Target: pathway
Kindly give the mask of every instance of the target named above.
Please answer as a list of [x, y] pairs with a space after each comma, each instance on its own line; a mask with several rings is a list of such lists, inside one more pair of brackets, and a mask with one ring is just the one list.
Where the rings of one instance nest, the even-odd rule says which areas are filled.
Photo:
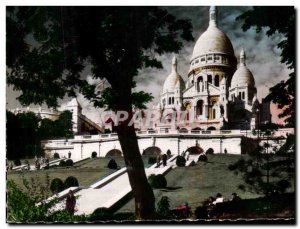
[[[129, 183], [128, 175], [126, 172], [126, 168], [122, 168], [116, 172], [97, 182], [93, 184], [87, 188], [82, 188], [78, 190], [74, 195], [78, 197], [76, 203], [76, 215], [87, 214], [91, 214], [95, 209], [100, 208], [112, 208], [122, 200], [129, 194], [131, 193], [131, 187]], [[162, 174], [164, 175], [170, 171], [172, 167], [176, 167], [176, 156], [172, 156], [167, 162], [167, 166], [163, 167], [156, 168], [156, 164], [155, 164], [149, 168], [144, 169], [148, 178], [152, 174]], [[185, 166], [189, 166], [191, 162], [199, 157], [191, 155], [189, 160]], [[60, 209], [62, 205], [60, 203], [60, 208], [58, 204], [56, 209]]]

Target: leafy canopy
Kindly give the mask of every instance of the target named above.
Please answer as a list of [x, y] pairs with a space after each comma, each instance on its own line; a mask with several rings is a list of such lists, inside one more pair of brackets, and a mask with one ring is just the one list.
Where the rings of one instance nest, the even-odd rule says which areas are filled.
[[243, 20], [244, 22], [242, 29], [245, 31], [252, 27], [256, 27], [256, 33], [262, 32], [262, 28], [267, 28], [266, 33], [267, 36], [271, 36], [277, 33], [283, 34], [284, 38], [276, 45], [281, 51], [281, 63], [285, 63], [291, 71], [287, 80], [281, 82], [270, 88], [270, 92], [266, 99], [277, 104], [278, 108], [283, 110], [279, 117], [282, 118], [286, 118], [285, 121], [288, 126], [295, 127], [295, 71], [294, 73], [295, 66], [295, 10], [293, 6], [281, 7], [283, 6], [270, 6], [266, 7], [256, 6], [253, 9], [248, 11], [237, 17], [237, 20]]
[[[58, 99], [62, 99], [65, 95], [74, 96], [79, 91], [96, 106], [114, 109], [123, 105], [129, 106], [133, 104], [136, 108], [144, 108], [144, 104], [152, 99], [152, 96], [144, 92], [138, 92], [130, 93], [135, 86], [134, 77], [138, 75], [139, 70], [147, 67], [162, 68], [161, 62], [156, 58], [156, 54], [161, 55], [167, 52], [177, 52], [183, 46], [183, 40], [192, 41], [191, 24], [189, 20], [178, 20], [166, 11], [157, 7], [54, 7], [7, 7], [7, 83], [23, 93], [18, 98], [22, 105], [46, 103], [50, 107], [57, 107]], [[91, 85], [80, 76], [86, 66], [92, 66], [91, 70], [94, 78], [107, 79], [110, 87], [100, 93], [95, 93], [96, 85]], [[120, 103], [120, 97], [125, 101]]]

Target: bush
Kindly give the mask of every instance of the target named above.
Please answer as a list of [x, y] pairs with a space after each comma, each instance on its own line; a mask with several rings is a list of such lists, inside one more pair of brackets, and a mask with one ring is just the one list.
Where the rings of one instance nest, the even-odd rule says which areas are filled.
[[64, 182], [64, 188], [66, 189], [72, 187], [78, 187], [79, 185], [79, 183], [76, 177], [72, 176], [69, 176], [69, 178], [68, 176]]
[[14, 160], [15, 167], [16, 166], [20, 166], [21, 164], [21, 163], [20, 159], [18, 159]]
[[153, 174], [149, 176], [148, 181], [151, 186], [156, 189], [157, 188], [165, 188], [167, 185], [167, 181], [165, 177], [163, 177], [165, 176], [161, 174], [155, 175]]
[[207, 162], [208, 159], [206, 155], [203, 154], [199, 156], [198, 161]]
[[98, 208], [90, 215], [89, 220], [90, 221], [104, 221], [111, 220], [113, 219], [113, 215], [109, 209], [102, 207], [104, 208]]
[[96, 151], [92, 152], [91, 158], [96, 158], [97, 157], [97, 153], [95, 152]]
[[111, 159], [108, 164], [107, 167], [110, 169], [117, 169], [118, 167], [118, 166], [115, 160], [113, 159]]
[[178, 156], [176, 160], [176, 165], [179, 167], [184, 167], [186, 163], [186, 159], [182, 156]]
[[239, 186], [238, 184], [238, 189], [241, 190], [245, 192], [246, 190], [246, 189], [245, 185], [241, 184]]
[[206, 207], [204, 206], [200, 206], [198, 207], [197, 207], [195, 211], [195, 215], [196, 219], [208, 219], [208, 211]]
[[211, 148], [210, 148], [206, 151], [206, 155], [210, 155], [214, 154], [214, 150]]
[[63, 160], [59, 162], [59, 166], [63, 167], [66, 166], [66, 162]]
[[149, 157], [148, 160], [148, 164], [151, 164], [149, 165], [154, 164], [156, 163], [156, 158], [154, 157]]
[[166, 196], [162, 196], [158, 203], [157, 204], [157, 212], [161, 218], [166, 219], [170, 217], [170, 202], [168, 197]]
[[66, 161], [65, 165], [68, 166], [73, 166], [73, 160], [70, 159], [66, 160]]
[[237, 169], [237, 165], [235, 164], [230, 164], [229, 166], [228, 164], [228, 168], [231, 172], [232, 171]]
[[240, 171], [246, 171], [247, 169], [246, 161], [242, 158], [240, 159], [235, 163], [237, 167]]
[[58, 153], [54, 153], [54, 154], [53, 158], [57, 159], [61, 158], [60, 157]]
[[51, 189], [52, 193], [58, 193], [64, 190], [64, 184], [62, 180], [58, 178], [54, 178], [51, 182], [50, 187], [50, 191]]
[[291, 186], [289, 181], [285, 180], [281, 180], [277, 182], [276, 187], [279, 192], [282, 193], [286, 192], [286, 189], [290, 187]]

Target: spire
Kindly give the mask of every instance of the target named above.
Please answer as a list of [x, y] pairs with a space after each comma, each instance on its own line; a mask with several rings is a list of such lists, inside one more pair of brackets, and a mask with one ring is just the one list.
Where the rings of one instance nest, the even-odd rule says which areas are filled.
[[177, 59], [175, 55], [174, 54], [172, 61], [172, 71], [178, 72], [177, 71]]
[[240, 65], [246, 66], [246, 55], [244, 50], [243, 47], [240, 53]]
[[209, 26], [217, 26], [217, 10], [216, 6], [211, 6], [210, 9], [210, 17]]

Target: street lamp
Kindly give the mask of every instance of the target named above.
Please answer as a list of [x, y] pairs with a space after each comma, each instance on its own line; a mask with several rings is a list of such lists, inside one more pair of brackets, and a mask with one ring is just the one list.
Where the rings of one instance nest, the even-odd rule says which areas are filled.
[[247, 139], [247, 134], [248, 124], [248, 120], [245, 121], [246, 129], [246, 137]]
[[257, 114], [257, 122], [258, 134], [258, 138], [260, 138], [260, 118], [259, 109], [256, 110]]

